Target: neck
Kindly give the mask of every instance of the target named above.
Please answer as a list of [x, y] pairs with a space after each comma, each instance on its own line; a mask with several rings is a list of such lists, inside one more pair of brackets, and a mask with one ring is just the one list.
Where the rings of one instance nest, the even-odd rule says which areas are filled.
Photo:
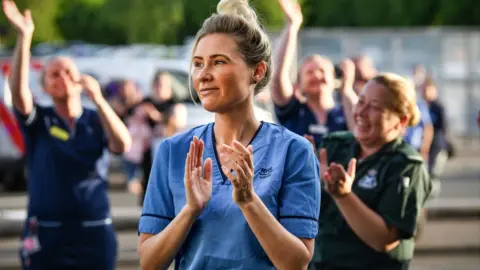
[[373, 140], [368, 140], [359, 141], [360, 143], [360, 152], [359, 157], [360, 159], [364, 159], [369, 156], [374, 154], [380, 150], [384, 145], [389, 143], [396, 139], [396, 137], [392, 138], [389, 138], [385, 140], [382, 140], [377, 138]]
[[82, 107], [79, 100], [73, 99], [74, 98], [69, 98], [65, 100], [54, 100], [53, 102], [54, 104], [54, 108], [58, 115], [64, 119], [68, 120], [70, 122], [75, 118], [79, 117], [82, 112]]
[[333, 95], [329, 94], [321, 93], [320, 94], [307, 96], [307, 102], [306, 102], [309, 107], [317, 111], [325, 111], [329, 110], [335, 106], [335, 102], [333, 98]]
[[215, 113], [215, 121], [214, 132], [217, 145], [221, 145], [224, 144], [228, 145], [232, 145], [233, 141], [236, 140], [246, 146], [250, 142], [260, 125], [260, 122], [255, 118], [253, 108], [253, 104], [248, 104], [244, 109], [236, 108], [234, 112], [224, 113]]

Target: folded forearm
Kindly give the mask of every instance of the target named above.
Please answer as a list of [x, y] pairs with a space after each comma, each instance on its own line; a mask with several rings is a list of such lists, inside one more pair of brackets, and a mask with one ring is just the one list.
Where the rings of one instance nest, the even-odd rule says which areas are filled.
[[142, 269], [167, 269], [174, 259], [178, 251], [185, 240], [197, 216], [185, 206], [180, 212], [162, 232], [149, 238], [139, 245], [138, 252], [139, 250], [140, 261]]

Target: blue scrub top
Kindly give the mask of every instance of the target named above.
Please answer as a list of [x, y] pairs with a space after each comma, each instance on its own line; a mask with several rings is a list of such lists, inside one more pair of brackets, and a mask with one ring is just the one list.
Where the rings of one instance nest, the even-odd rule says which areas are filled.
[[27, 148], [26, 155], [28, 170], [28, 193], [29, 197], [28, 210], [28, 217], [36, 216], [39, 220], [72, 222], [103, 219], [109, 216], [109, 203], [107, 193], [107, 173], [108, 169], [107, 150], [107, 140], [97, 112], [84, 108], [80, 117], [75, 120], [74, 128], [70, 130], [64, 120], [57, 114], [53, 108], [35, 105], [29, 116], [24, 116], [17, 111], [16, 115], [22, 129]]
[[417, 98], [417, 105], [420, 112], [420, 122], [416, 126], [407, 128], [404, 138], [406, 142], [413, 146], [416, 150], [420, 150], [422, 144], [425, 124], [432, 124], [432, 122], [428, 105], [423, 99]]
[[280, 124], [295, 133], [301, 136], [305, 135], [305, 134], [314, 136], [316, 146], [319, 147], [321, 144], [324, 136], [331, 132], [348, 130], [346, 121], [343, 110], [341, 106], [337, 106], [328, 111], [326, 124], [324, 125], [319, 124], [314, 114], [307, 105], [306, 103], [302, 103], [293, 96], [285, 106], [279, 106], [275, 105], [275, 113]]
[[[159, 147], [153, 164], [139, 225], [139, 233], [158, 234], [167, 226], [186, 204], [184, 181], [184, 169], [186, 157], [193, 136], [197, 136], [205, 142], [204, 160], [211, 157], [213, 162], [212, 181], [212, 197], [192, 228], [175, 259], [175, 269], [275, 269], [250, 228], [238, 206], [232, 200], [232, 186], [222, 173], [215, 147], [212, 122], [166, 140]], [[278, 125], [263, 122], [251, 143], [254, 151], [254, 164], [255, 172], [253, 184], [256, 192], [273, 215], [289, 232], [298, 237], [313, 239], [317, 235], [320, 204], [320, 188], [319, 165], [311, 144], [305, 139]]]

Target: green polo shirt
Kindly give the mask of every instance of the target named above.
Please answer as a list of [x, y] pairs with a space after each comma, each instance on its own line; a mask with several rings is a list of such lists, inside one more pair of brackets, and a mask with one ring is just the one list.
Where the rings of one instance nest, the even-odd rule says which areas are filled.
[[323, 147], [327, 149], [328, 161], [342, 164], [346, 169], [351, 158], [357, 158], [356, 176], [351, 190], [369, 207], [381, 216], [388, 226], [396, 227], [400, 233], [400, 244], [394, 249], [389, 252], [378, 252], [368, 246], [353, 232], [340, 212], [331, 196], [323, 190], [319, 223], [319, 233], [317, 237], [313, 263], [322, 262], [343, 269], [402, 269], [411, 260], [414, 250], [414, 236], [420, 211], [429, 195], [431, 188], [430, 180], [422, 158], [416, 151], [401, 138], [395, 140], [385, 145], [376, 153], [362, 160], [358, 160], [359, 150], [359, 145], [351, 132], [339, 132], [331, 134], [324, 139]]

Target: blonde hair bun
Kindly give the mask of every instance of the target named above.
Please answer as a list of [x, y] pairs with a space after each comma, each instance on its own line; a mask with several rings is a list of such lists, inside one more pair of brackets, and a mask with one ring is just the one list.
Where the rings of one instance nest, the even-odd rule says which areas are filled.
[[239, 16], [243, 18], [250, 23], [257, 23], [258, 18], [255, 12], [249, 5], [248, 0], [221, 0], [217, 6], [217, 13], [220, 14]]

